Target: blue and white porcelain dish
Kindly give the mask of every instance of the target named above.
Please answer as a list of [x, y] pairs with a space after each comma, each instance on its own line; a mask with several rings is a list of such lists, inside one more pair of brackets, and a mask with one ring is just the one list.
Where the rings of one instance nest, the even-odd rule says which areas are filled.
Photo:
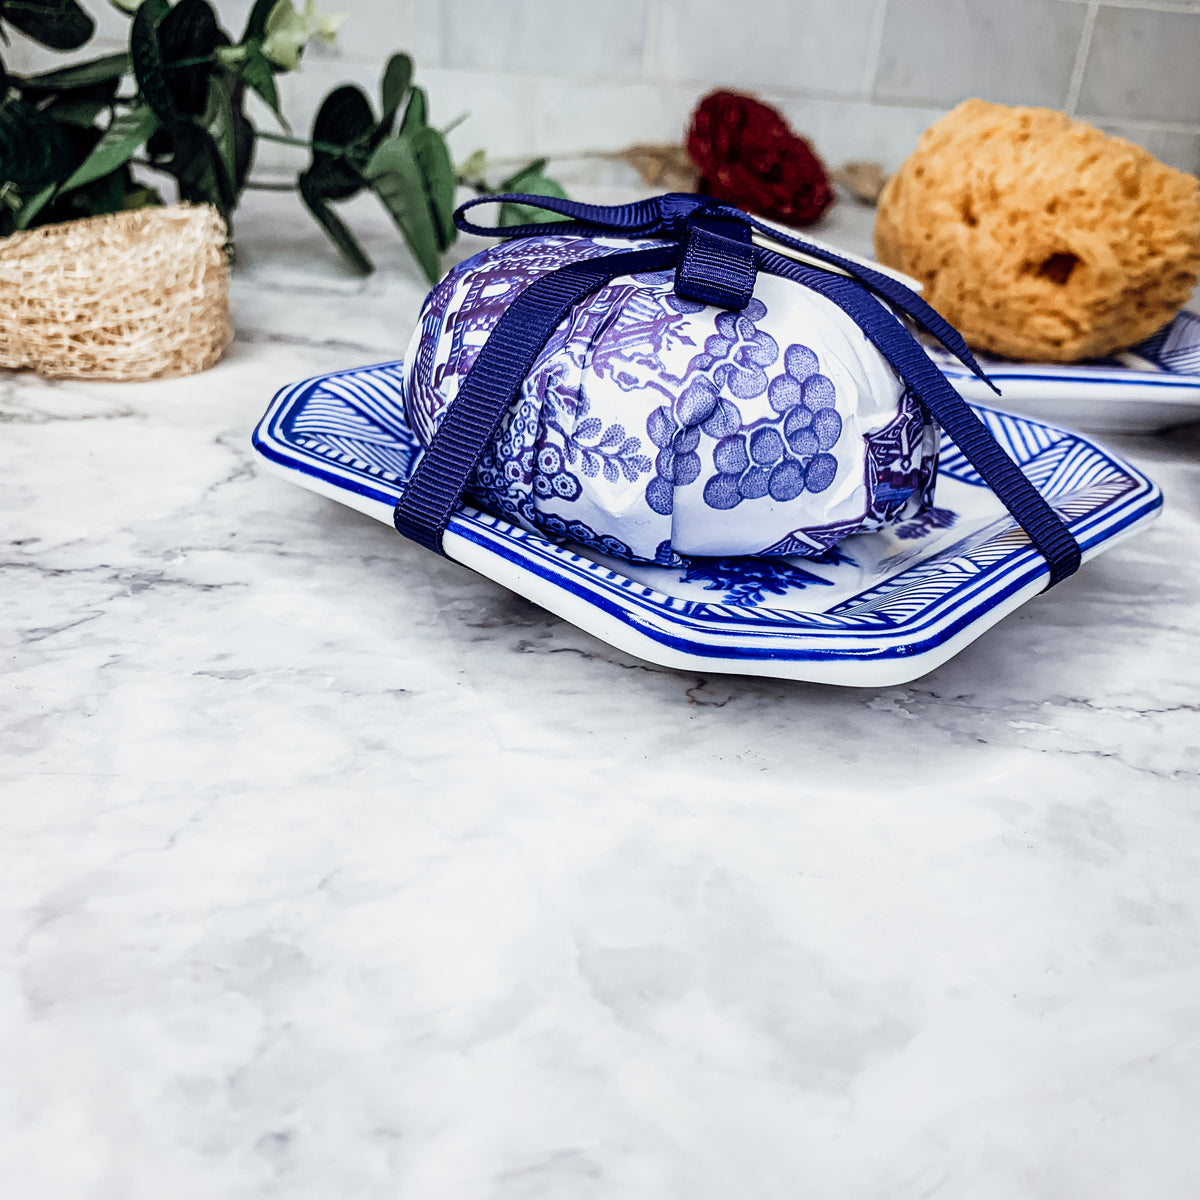
[[[1055, 423], [1090, 432], [1139, 434], [1152, 433], [1200, 420], [1200, 315], [1185, 310], [1163, 329], [1139, 345], [1110, 359], [1072, 364], [1021, 362], [977, 355], [979, 363], [1003, 393], [1003, 403], [1016, 410]], [[949, 354], [931, 342], [925, 348], [958, 392], [968, 401], [986, 403], [994, 398], [986, 386]]]
[[[635, 564], [598, 553], [570, 540], [573, 528], [565, 522], [558, 541], [468, 506], [455, 512], [443, 541], [447, 555], [619, 648], [656, 664], [693, 671], [753, 674], [833, 684], [877, 687], [910, 681], [937, 667], [1045, 587], [1048, 567], [1003, 506], [948, 439], [943, 439], [933, 507], [894, 527], [848, 537], [819, 558], [684, 558], [675, 566]], [[398, 361], [329, 374], [279, 391], [254, 433], [254, 447], [267, 466], [300, 485], [389, 524], [421, 447], [404, 416], [404, 364]], [[978, 407], [980, 418], [1056, 509], [1080, 544], [1085, 562], [1152, 520], [1161, 508], [1161, 492], [1148, 478], [1104, 448], [1076, 433], [995, 409]]]

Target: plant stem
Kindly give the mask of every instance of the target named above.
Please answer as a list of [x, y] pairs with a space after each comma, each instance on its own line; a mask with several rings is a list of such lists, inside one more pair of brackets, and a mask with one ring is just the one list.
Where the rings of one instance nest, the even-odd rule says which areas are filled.
[[293, 192], [298, 189], [295, 183], [247, 180], [244, 185], [245, 189], [272, 192]]
[[204, 65], [221, 61], [213, 54], [196, 56], [174, 60], [164, 63], [164, 66], [167, 70], [197, 65]]
[[260, 139], [280, 144], [319, 151], [339, 157], [347, 155], [347, 148], [328, 143], [317, 141], [313, 141], [289, 135], [268, 132], [255, 128], [255, 136]]
[[165, 167], [154, 163], [147, 159], [138, 157], [134, 157], [129, 160], [130, 165], [141, 167], [159, 173], [175, 177], [173, 173]]
[[309, 147], [310, 143], [303, 139], [290, 135], [268, 132], [255, 129], [256, 137], [268, 141], [305, 148]]

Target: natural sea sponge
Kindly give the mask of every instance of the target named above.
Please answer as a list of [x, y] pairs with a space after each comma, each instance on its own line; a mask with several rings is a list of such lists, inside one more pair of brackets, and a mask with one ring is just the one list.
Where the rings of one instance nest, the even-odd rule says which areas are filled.
[[1163, 164], [1140, 147], [1050, 109], [1009, 107], [973, 99], [961, 104], [930, 127], [882, 193], [875, 228], [875, 250], [879, 260], [922, 281], [926, 299], [978, 349], [1003, 356], [1064, 362], [1099, 357], [1136, 343], [1158, 330], [1187, 302], [1200, 274], [1200, 181]]

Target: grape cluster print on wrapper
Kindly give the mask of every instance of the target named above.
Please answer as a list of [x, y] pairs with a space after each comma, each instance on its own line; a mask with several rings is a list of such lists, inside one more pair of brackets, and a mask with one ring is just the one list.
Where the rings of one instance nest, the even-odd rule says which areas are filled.
[[[769, 304], [756, 295], [742, 312], [720, 311], [675, 295], [673, 272], [661, 271], [612, 280], [575, 306], [543, 347], [475, 473], [469, 495], [473, 502], [528, 529], [571, 539], [599, 552], [636, 561], [678, 565], [682, 560], [673, 541], [682, 502], [719, 524], [731, 508], [747, 513], [735, 554], [818, 555], [842, 537], [902, 514], [914, 516], [932, 483], [937, 441], [916, 401], [904, 395], [888, 424], [855, 437], [853, 454], [866, 459], [850, 482], [861, 507], [839, 509], [839, 519], [793, 529], [780, 505], [828, 491], [838, 475], [844, 429], [837, 388], [813, 346], [775, 336], [795, 323], [787, 309], [769, 319]], [[410, 355], [405, 402], [412, 428], [426, 445], [497, 321], [529, 283], [565, 264], [631, 247], [629, 241], [549, 235], [496, 245], [455, 268], [429, 296]], [[768, 530], [753, 516], [757, 504], [776, 513]], [[693, 554], [720, 556], [719, 549], [696, 549]]]
[[[741, 313], [723, 312], [716, 317], [716, 331], [689, 365], [688, 382], [674, 402], [654, 410], [647, 419], [647, 436], [659, 449], [655, 474], [646, 488], [647, 504], [663, 516], [672, 511], [675, 485], [690, 485], [701, 473], [700, 435], [712, 440], [708, 455], [712, 471], [703, 484], [703, 500], [711, 509], [726, 510], [753, 500], [791, 501], [806, 490], [817, 494], [830, 487], [837, 473], [837, 459], [830, 452], [842, 434], [842, 420], [836, 409], [836, 391], [831, 380], [821, 373], [818, 355], [804, 344], [790, 344], [783, 354], [784, 372], [768, 378], [767, 370], [781, 357], [776, 339], [755, 325], [767, 315], [766, 305], [754, 298]], [[766, 392], [775, 415], [746, 425], [735, 400], [754, 399]]]

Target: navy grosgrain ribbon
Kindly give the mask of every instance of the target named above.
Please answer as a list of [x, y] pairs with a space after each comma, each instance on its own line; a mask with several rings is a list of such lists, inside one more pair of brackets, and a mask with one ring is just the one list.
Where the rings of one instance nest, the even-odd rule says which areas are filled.
[[[699, 194], [670, 193], [623, 205], [607, 206], [583, 203], [561, 198], [518, 194], [478, 197], [458, 207], [454, 221], [461, 231], [483, 236], [509, 238], [566, 234], [593, 235], [618, 234], [630, 237], [657, 237], [684, 243], [691, 228], [720, 219], [728, 226], [738, 224], [757, 232], [782, 245], [833, 266], [888, 301], [936, 339], [999, 396], [999, 390], [985, 374], [958, 331], [917, 294], [893, 277], [767, 225], [741, 210]], [[479, 205], [505, 202], [518, 203], [569, 217], [568, 221], [511, 226], [481, 226], [469, 220], [465, 214]]]
[[[703, 196], [671, 194], [619, 206], [603, 206], [524, 194], [479, 198], [460, 206], [454, 218], [462, 231], [492, 236], [603, 235], [663, 239], [664, 245], [575, 262], [542, 276], [523, 291], [497, 322], [412, 475], [393, 514], [397, 531], [440, 554], [447, 524], [543, 346], [573, 305], [617, 277], [675, 267], [675, 290], [682, 296], [733, 310], [746, 307], [759, 269], [811, 288], [845, 310], [947, 432], [1047, 560], [1050, 587], [1075, 572], [1081, 559], [1078, 545], [1055, 512], [952, 387], [886, 303], [927, 330], [994, 390], [959, 334], [918, 296], [889, 276], [764, 225], [738, 210]], [[499, 200], [536, 206], [570, 218], [566, 221], [497, 228], [477, 226], [464, 215], [475, 205]], [[838, 269], [834, 272], [796, 261], [751, 242], [752, 230]]]
[[616, 276], [661, 270], [674, 264], [679, 253], [674, 245], [579, 261], [544, 275], [528, 286], [498, 320], [408, 482], [392, 517], [398, 532], [441, 555], [443, 533], [482, 456], [494, 436], [542, 347], [573, 306]]
[[1019, 524], [1050, 566], [1050, 587], [1077, 570], [1081, 556], [1078, 544], [1056, 513], [929, 358], [917, 340], [908, 335], [895, 317], [876, 297], [850, 279], [793, 261], [765, 248], [760, 248], [760, 266], [770, 273], [801, 283], [836, 303], [846, 312], [910, 387]]

